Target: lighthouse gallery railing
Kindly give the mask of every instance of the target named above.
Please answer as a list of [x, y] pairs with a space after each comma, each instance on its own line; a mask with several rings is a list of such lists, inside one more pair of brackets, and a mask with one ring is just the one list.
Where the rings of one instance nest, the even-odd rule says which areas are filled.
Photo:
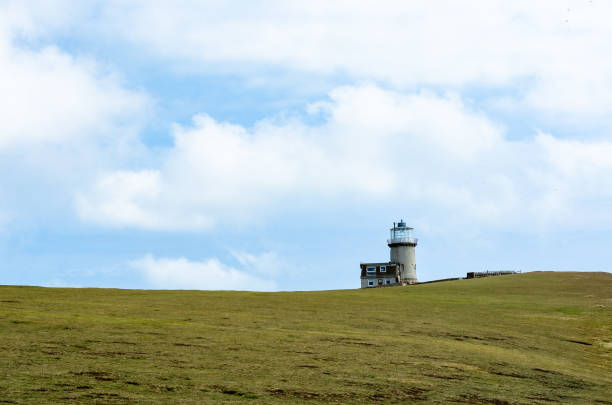
[[416, 244], [418, 243], [418, 239], [417, 238], [407, 237], [399, 237], [401, 238], [396, 238], [388, 239], [387, 242], [388, 244], [397, 243], [407, 243]]

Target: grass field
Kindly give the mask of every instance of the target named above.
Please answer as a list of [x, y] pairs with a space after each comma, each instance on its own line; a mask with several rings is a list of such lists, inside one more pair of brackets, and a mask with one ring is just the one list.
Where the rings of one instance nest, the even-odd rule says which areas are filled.
[[488, 404], [612, 403], [612, 273], [543, 273], [526, 274], [383, 289], [274, 293], [35, 288], [0, 286], [0, 403], [185, 403], [455, 403]]

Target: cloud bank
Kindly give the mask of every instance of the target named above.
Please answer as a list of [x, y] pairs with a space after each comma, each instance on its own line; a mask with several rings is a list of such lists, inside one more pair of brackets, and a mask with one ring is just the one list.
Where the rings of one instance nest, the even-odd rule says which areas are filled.
[[467, 2], [431, 1], [420, 3], [393, 0], [381, 1], [354, 1], [349, 4], [324, 1], [267, 1], [242, 5], [238, 10], [233, 4], [184, 0], [179, 2], [147, 1], [126, 3], [119, 1], [104, 2], [91, 25], [109, 35], [115, 35], [184, 70], [218, 70], [246, 76], [255, 84], [259, 79], [268, 84], [278, 81], [278, 75], [265, 73], [271, 68], [327, 75], [344, 74], [355, 80], [378, 80], [399, 88], [418, 86], [439, 86], [458, 89], [476, 85], [503, 91], [509, 98], [501, 97], [504, 106], [525, 111], [536, 110], [554, 122], [581, 121], [584, 117], [605, 118], [612, 105], [612, 56], [609, 51], [612, 27], [609, 23], [612, 5], [604, 1], [517, 1], [509, 2], [500, 0]]
[[[519, 221], [534, 226], [550, 227], [573, 226], [612, 226], [612, 217], [602, 200], [610, 201], [612, 187], [612, 143], [605, 141], [584, 141], [562, 140], [540, 132], [523, 141], [508, 141], [503, 128], [453, 95], [442, 96], [427, 92], [405, 94], [367, 85], [336, 88], [327, 99], [310, 105], [309, 112], [324, 117], [322, 124], [308, 124], [298, 119], [262, 120], [251, 128], [216, 121], [207, 115], [196, 116], [192, 127], [176, 126], [173, 132], [174, 145], [159, 168], [134, 171], [117, 171], [103, 174], [94, 185], [77, 196], [77, 209], [83, 220], [109, 226], [131, 226], [152, 229], [209, 229], [218, 221], [237, 215], [247, 217], [309, 204], [338, 207], [355, 198], [380, 202], [390, 207], [392, 201], [417, 209], [434, 206], [441, 211], [431, 221], [454, 219], [485, 226], [507, 226]], [[579, 208], [585, 206], [593, 208], [587, 211]]]
[[214, 258], [198, 261], [190, 261], [184, 258], [156, 258], [151, 255], [147, 255], [139, 259], [130, 262], [130, 266], [144, 275], [149, 283], [156, 288], [167, 289], [191, 289], [214, 290], [238, 290], [261, 291], [273, 291], [277, 289], [276, 283], [251, 274], [244, 270], [239, 270], [224, 264]]

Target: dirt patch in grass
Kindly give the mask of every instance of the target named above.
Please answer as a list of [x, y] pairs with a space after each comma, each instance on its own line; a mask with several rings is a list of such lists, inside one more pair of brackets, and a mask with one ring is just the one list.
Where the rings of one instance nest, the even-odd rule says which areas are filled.
[[484, 337], [479, 336], [460, 334], [446, 333], [445, 336], [452, 338], [459, 341], [467, 341], [474, 340], [472, 341], [493, 342], [504, 342], [509, 340], [509, 338], [505, 337], [483, 336]]
[[361, 394], [353, 392], [337, 393], [307, 391], [303, 390], [284, 389], [276, 388], [266, 390], [269, 394], [275, 397], [281, 397], [286, 399], [297, 398], [304, 400], [315, 400], [323, 402], [336, 401], [348, 402], [349, 401], [358, 401], [379, 402], [391, 400], [398, 401], [409, 401], [414, 402], [427, 400], [427, 390], [416, 387], [410, 387], [406, 388], [401, 388], [385, 391], [381, 390], [377, 392], [369, 394]]
[[592, 346], [592, 343], [587, 342], [578, 340], [569, 339], [565, 339], [565, 341], [582, 345], [591, 346]]
[[553, 399], [543, 395], [543, 394], [541, 395], [527, 396], [527, 399], [535, 400], [539, 401], [550, 402], [560, 402], [556, 399]]
[[425, 376], [433, 378], [448, 380], [463, 380], [467, 377], [460, 375], [442, 375], [430, 374], [424, 373], [423, 376]]
[[180, 347], [190, 347], [207, 348], [211, 346], [204, 344], [197, 344], [183, 343], [179, 342], [177, 343], [173, 343], [173, 346]]
[[538, 368], [532, 370], [538, 372], [532, 377], [544, 386], [557, 389], [562, 388], [569, 388], [575, 390], [586, 390], [594, 385], [585, 381], [556, 371]]
[[210, 387], [211, 388], [203, 391], [208, 392], [212, 391], [221, 393], [225, 395], [245, 398], [252, 399], [256, 399], [260, 397], [253, 392], [247, 392], [232, 388], [224, 386], [219, 385], [215, 385]]
[[462, 403], [475, 404], [501, 405], [512, 405], [512, 403], [505, 400], [494, 398], [489, 398], [481, 396], [474, 394], [465, 394], [457, 398], [453, 399], [453, 401]]
[[319, 339], [322, 341], [338, 343], [345, 345], [353, 345], [373, 347], [380, 347], [380, 345], [373, 343], [368, 342], [353, 338], [343, 337], [327, 337]]
[[41, 387], [34, 389], [31, 391], [38, 392], [56, 392], [59, 390], [52, 388], [44, 387]]
[[116, 344], [131, 345], [138, 345], [138, 343], [126, 341], [113, 341], [108, 343]]
[[99, 351], [95, 352], [92, 351], [84, 353], [91, 356], [100, 357], [122, 358], [125, 359], [144, 359], [148, 353], [144, 352], [135, 352], [113, 351]]
[[63, 400], [91, 400], [95, 403], [129, 403], [133, 402], [129, 398], [116, 393], [108, 392], [92, 392], [84, 394], [80, 395], [77, 395], [73, 397], [66, 396], [61, 398]]
[[112, 374], [107, 372], [99, 371], [88, 371], [84, 372], [76, 372], [72, 373], [73, 375], [89, 377], [99, 381], [117, 381], [118, 379], [112, 376]]
[[492, 374], [506, 377], [510, 377], [522, 379], [529, 378], [527, 375], [524, 375], [512, 372], [508, 372], [496, 370], [490, 370], [489, 373]]

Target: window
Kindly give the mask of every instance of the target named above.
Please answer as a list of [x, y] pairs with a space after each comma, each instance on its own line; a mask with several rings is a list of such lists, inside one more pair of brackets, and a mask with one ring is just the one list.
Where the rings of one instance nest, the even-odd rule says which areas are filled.
[[380, 272], [386, 272], [386, 266], [380, 266]]
[[368, 286], [373, 286], [374, 284], [373, 280], [368, 280]]
[[390, 279], [386, 279], [386, 284], [389, 285], [391, 284], [391, 280]]
[[367, 267], [367, 273], [376, 273], [376, 267]]

